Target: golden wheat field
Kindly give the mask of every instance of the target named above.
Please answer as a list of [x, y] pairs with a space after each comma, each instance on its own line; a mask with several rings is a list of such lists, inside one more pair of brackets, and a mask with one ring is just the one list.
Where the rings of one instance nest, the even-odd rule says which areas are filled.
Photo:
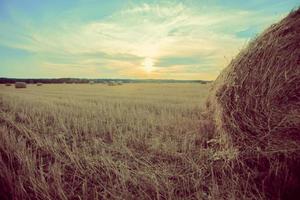
[[102, 84], [46, 84], [41, 87], [34, 85], [29, 85], [24, 89], [16, 89], [12, 87], [0, 85], [1, 124], [0, 145], [0, 158], [2, 198], [33, 199], [147, 199], [170, 199], [183, 198], [187, 199], [204, 198], [214, 193], [208, 183], [206, 173], [209, 167], [204, 160], [211, 160], [212, 153], [203, 147], [200, 131], [210, 131], [210, 126], [206, 123], [201, 114], [210, 84], [185, 83], [177, 84], [129, 84], [114, 86], [109, 86]]

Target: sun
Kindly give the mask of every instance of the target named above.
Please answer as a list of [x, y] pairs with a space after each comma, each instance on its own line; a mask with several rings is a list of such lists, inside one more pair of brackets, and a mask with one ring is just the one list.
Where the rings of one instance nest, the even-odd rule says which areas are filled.
[[144, 67], [144, 70], [148, 73], [152, 72], [154, 70], [153, 63], [154, 65], [153, 59], [147, 57], [147, 59], [146, 57], [143, 63]]

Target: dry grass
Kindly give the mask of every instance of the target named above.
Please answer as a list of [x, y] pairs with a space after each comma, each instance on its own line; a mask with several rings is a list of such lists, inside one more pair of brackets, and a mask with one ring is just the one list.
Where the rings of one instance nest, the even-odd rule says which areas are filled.
[[121, 87], [110, 87], [100, 84], [96, 84], [92, 86], [84, 84], [68, 85], [51, 85], [40, 87], [28, 86], [26, 90], [18, 90], [8, 87], [0, 86], [1, 121], [0, 125], [0, 171], [2, 194], [2, 199], [102, 199], [186, 199], [207, 198], [213, 195], [209, 173], [211, 165], [206, 165], [212, 158], [212, 153], [202, 142], [200, 131], [210, 131], [209, 122], [205, 121], [199, 111], [204, 103], [209, 85], [191, 84], [127, 84]]
[[[252, 42], [237, 56], [216, 80], [207, 105], [210, 112], [210, 116], [216, 125], [216, 134], [212, 138], [215, 144], [220, 151], [228, 150], [228, 154], [224, 154], [222, 158], [232, 165], [223, 170], [235, 170], [229, 175], [236, 176], [237, 182], [231, 182], [232, 186], [237, 183], [236, 187], [238, 191], [247, 190], [248, 195], [263, 195], [262, 197], [268, 199], [289, 199], [299, 197], [300, 181], [300, 105], [300, 8], [280, 22], [273, 25]], [[220, 185], [226, 184], [227, 174], [221, 173]], [[245, 178], [249, 182], [244, 182]]]
[[102, 84], [92, 85], [70, 84], [35, 87], [30, 86], [25, 90], [16, 90], [10, 87], [0, 86], [0, 186], [2, 199], [298, 199], [300, 187], [299, 108], [299, 63], [299, 39], [299, 9], [279, 24], [272, 26], [238, 55], [216, 81], [207, 104], [209, 110], [204, 110], [204, 104], [210, 85], [190, 84], [127, 84], [121, 87], [108, 87]]

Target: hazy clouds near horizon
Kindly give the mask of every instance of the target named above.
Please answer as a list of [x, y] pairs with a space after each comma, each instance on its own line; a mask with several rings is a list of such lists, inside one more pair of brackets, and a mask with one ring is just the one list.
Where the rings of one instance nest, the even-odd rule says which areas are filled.
[[202, 0], [170, 1], [125, 1], [121, 0], [103, 1], [90, 0], [62, 1], [55, 0], [49, 1], [32, 1], [0, 0], [0, 76], [17, 77], [75, 77], [98, 78], [148, 78], [171, 79], [198, 79], [213, 80], [219, 73], [246, 43], [262, 30], [283, 17], [294, 8], [300, 5], [296, 0], [284, 1], [275, 0], [231, 1], [206, 1]]

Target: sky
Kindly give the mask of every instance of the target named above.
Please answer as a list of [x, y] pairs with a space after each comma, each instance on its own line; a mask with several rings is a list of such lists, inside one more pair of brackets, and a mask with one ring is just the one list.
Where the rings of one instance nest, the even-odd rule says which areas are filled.
[[299, 0], [196, 0], [90, 0], [0, 0], [0, 77], [31, 78], [59, 78], [63, 77], [86, 78], [114, 78], [149, 79], [214, 80], [220, 72], [235, 56], [242, 49], [246, 47], [247, 43], [266, 28], [284, 17], [292, 10], [300, 6]]

